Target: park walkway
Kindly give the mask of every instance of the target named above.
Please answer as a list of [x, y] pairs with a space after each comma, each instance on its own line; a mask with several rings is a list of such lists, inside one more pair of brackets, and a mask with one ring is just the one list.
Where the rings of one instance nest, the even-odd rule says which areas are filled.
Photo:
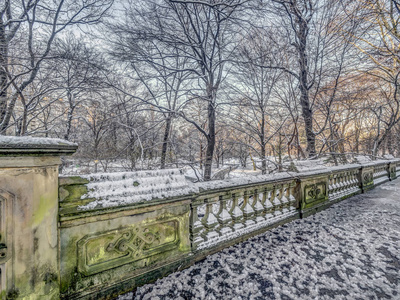
[[223, 300], [250, 299], [376, 299], [400, 299], [400, 178], [377, 187], [370, 192], [347, 199], [318, 214], [305, 219], [297, 220], [209, 256], [204, 260], [185, 270], [174, 273], [152, 284], [148, 284], [137, 289], [136, 293], [129, 293], [119, 297], [118, 300], [143, 299], [219, 299]]

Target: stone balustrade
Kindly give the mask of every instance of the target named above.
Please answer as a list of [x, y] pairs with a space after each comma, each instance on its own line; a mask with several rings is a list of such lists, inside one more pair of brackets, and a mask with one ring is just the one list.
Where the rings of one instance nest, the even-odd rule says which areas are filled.
[[347, 170], [343, 171], [339, 171], [329, 175], [328, 195], [330, 201], [334, 201], [343, 198], [348, 197], [361, 192], [359, 177], [359, 169], [357, 168]]
[[252, 186], [220, 192], [210, 194], [202, 195], [194, 199], [191, 204], [191, 213], [190, 226], [192, 251], [204, 249], [243, 235], [286, 219], [298, 214], [297, 208], [297, 202], [295, 196], [295, 190], [297, 184], [295, 180], [286, 180], [277, 183], [252, 185]]
[[[190, 265], [210, 254], [292, 220], [309, 216], [355, 194], [361, 193], [400, 175], [400, 160], [389, 160], [335, 167], [302, 173], [284, 173], [194, 184], [187, 183], [179, 170], [155, 171], [153, 179], [151, 171], [114, 174], [97, 174], [80, 177], [60, 177], [57, 182], [59, 159], [57, 155], [75, 152], [76, 145], [61, 143], [55, 140], [39, 145], [43, 141], [34, 139], [32, 144], [0, 143], [0, 221], [0, 299], [95, 299], [110, 298]], [[18, 228], [10, 226], [18, 221]]]
[[[91, 194], [90, 174], [84, 179], [77, 177], [68, 177], [60, 179], [60, 209], [59, 213], [61, 245], [61, 295], [67, 299], [97, 297], [101, 295], [115, 295], [129, 290], [138, 285], [151, 281], [177, 269], [186, 267], [210, 254], [274, 227], [298, 218], [306, 217], [328, 207], [334, 203], [368, 190], [379, 184], [397, 177], [400, 167], [400, 160], [391, 160], [335, 167], [304, 173], [291, 173], [266, 176], [253, 177], [246, 182], [240, 179], [185, 185], [185, 192], [178, 195], [139, 201], [135, 196], [130, 204], [128, 199], [113, 207], [98, 207], [104, 200], [87, 197]], [[122, 191], [126, 191], [128, 183], [133, 181], [127, 173], [122, 176], [126, 182]], [[118, 177], [118, 175], [108, 176], [96, 175], [96, 184], [102, 184], [100, 178]], [[163, 181], [179, 182], [183, 179], [170, 177]], [[177, 171], [172, 172], [166, 176], [182, 176]], [[131, 177], [140, 178], [140, 172], [134, 172]], [[117, 185], [106, 181], [103, 186]], [[142, 186], [137, 188], [142, 193], [146, 186]], [[123, 278], [122, 282], [113, 278]], [[78, 273], [84, 276], [76, 278]], [[62, 241], [69, 241], [68, 245]], [[107, 284], [103, 281], [107, 277]]]

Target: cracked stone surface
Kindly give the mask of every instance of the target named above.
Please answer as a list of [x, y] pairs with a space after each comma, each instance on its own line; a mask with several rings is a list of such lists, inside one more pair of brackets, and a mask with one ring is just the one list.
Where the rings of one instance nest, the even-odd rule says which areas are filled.
[[355, 196], [341, 202], [322, 212], [304, 219], [291, 222], [210, 256], [187, 269], [172, 274], [152, 284], [145, 285], [137, 289], [136, 293], [130, 293], [120, 296], [117, 300], [144, 299], [227, 299], [231, 300], [242, 299], [368, 299], [400, 299], [400, 178], [380, 186], [365, 194]]

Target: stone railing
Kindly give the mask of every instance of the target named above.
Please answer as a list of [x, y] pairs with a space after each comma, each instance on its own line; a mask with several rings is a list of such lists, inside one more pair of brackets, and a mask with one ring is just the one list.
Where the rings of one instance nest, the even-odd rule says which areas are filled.
[[383, 182], [394, 179], [400, 174], [400, 160], [377, 161], [366, 164], [349, 165], [305, 173], [287, 173], [194, 184], [187, 183], [179, 170], [106, 174], [95, 174], [82, 177], [60, 177], [57, 184], [59, 159], [55, 155], [75, 152], [76, 145], [44, 141], [47, 146], [40, 147], [38, 139], [30, 145], [24, 144], [19, 152], [16, 144], [0, 147], [0, 203], [1, 207], [0, 226], [0, 280], [1, 299], [95, 299], [110, 298], [190, 265], [208, 255], [286, 222], [299, 218], [306, 217], [350, 196], [364, 192]]
[[191, 201], [190, 228], [192, 251], [206, 249], [235, 238], [243, 236], [257, 230], [279, 222], [283, 220], [298, 216], [297, 203], [295, 196], [296, 190], [296, 180], [290, 179], [285, 179], [281, 181], [244, 186], [240, 188], [235, 187], [224, 190], [214, 191], [200, 195]]
[[[61, 294], [66, 298], [85, 298], [106, 295], [115, 295], [129, 290], [143, 283], [149, 282], [177, 269], [186, 267], [210, 254], [274, 227], [298, 218], [305, 217], [328, 207], [334, 203], [363, 192], [396, 177], [400, 166], [400, 161], [392, 160], [344, 166], [304, 173], [291, 173], [195, 184], [190, 186], [182, 183], [183, 177], [176, 171], [160, 174], [160, 189], [154, 190], [154, 180], [150, 180], [148, 172], [142, 176], [146, 179], [140, 180], [140, 172], [111, 175], [90, 175], [85, 178], [69, 177], [60, 179], [60, 192], [61, 278]], [[165, 197], [138, 201], [134, 188], [128, 187], [136, 182], [138, 194], [143, 194], [147, 188], [160, 196], [159, 190], [169, 190], [161, 185], [166, 182], [175, 182], [183, 192], [178, 195], [170, 194]], [[116, 196], [117, 201], [89, 197], [95, 195], [99, 185], [104, 189], [109, 189], [106, 194]], [[126, 195], [122, 203], [120, 195]]]

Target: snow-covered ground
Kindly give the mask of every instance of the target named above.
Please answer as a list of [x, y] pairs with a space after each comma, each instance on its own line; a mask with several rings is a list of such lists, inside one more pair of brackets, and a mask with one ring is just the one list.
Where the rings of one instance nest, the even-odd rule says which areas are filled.
[[143, 299], [227, 299], [231, 300], [242, 299], [382, 299], [400, 299], [400, 179], [387, 183], [365, 194], [356, 196], [339, 203], [320, 213], [305, 219], [295, 221], [209, 256], [204, 260], [183, 271], [174, 273], [152, 284], [148, 284], [137, 289], [135, 294], [129, 293], [119, 297], [118, 300]]

